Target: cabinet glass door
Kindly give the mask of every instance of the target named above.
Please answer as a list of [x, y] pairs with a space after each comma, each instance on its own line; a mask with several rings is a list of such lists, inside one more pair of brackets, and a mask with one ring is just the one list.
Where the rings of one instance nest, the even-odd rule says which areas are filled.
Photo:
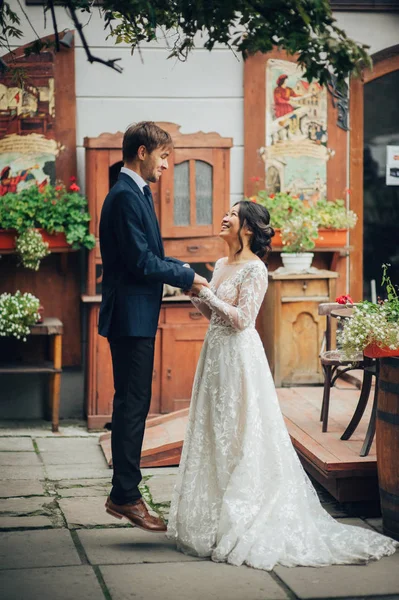
[[186, 149], [175, 149], [173, 159], [173, 164], [168, 171], [164, 173], [161, 179], [161, 224], [163, 238], [178, 237], [208, 236], [213, 234], [215, 184], [214, 177], [213, 150], [209, 149], [192, 150]]

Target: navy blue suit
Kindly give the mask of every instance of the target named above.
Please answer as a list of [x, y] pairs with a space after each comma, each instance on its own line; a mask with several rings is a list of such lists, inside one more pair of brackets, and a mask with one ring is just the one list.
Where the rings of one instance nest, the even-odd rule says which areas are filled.
[[109, 339], [112, 358], [115, 393], [113, 405], [112, 426], [113, 485], [110, 496], [117, 505], [137, 501], [141, 496], [138, 486], [141, 479], [140, 458], [146, 418], [150, 408], [155, 337], [157, 329], [164, 283], [185, 289], [191, 289], [195, 274], [192, 269], [184, 267], [182, 262], [172, 258], [165, 258], [162, 240], [149, 188], [145, 194], [128, 174], [121, 173], [117, 182], [107, 195], [103, 205], [100, 223], [100, 244], [103, 267], [102, 294], [99, 321], [99, 334]]
[[182, 262], [172, 258], [165, 258], [163, 244], [157, 219], [152, 204], [151, 198], [147, 198], [129, 175], [121, 173], [118, 180], [105, 199], [102, 210], [100, 224], [100, 245], [103, 265], [102, 300], [99, 319], [99, 334], [109, 338], [124, 336], [143, 337], [155, 337], [157, 329], [162, 296], [163, 283], [186, 289], [191, 288], [195, 274], [192, 269], [184, 268]]

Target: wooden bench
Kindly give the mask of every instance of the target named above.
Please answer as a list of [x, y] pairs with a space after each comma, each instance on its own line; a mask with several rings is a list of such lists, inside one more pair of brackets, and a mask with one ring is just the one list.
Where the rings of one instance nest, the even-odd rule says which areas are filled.
[[34, 325], [31, 329], [31, 336], [49, 336], [50, 340], [50, 353], [49, 360], [32, 363], [0, 363], [0, 374], [32, 374], [45, 373], [49, 374], [49, 397], [51, 410], [52, 432], [58, 432], [59, 423], [60, 390], [62, 367], [62, 342], [63, 324], [58, 318], [45, 318], [42, 323]]

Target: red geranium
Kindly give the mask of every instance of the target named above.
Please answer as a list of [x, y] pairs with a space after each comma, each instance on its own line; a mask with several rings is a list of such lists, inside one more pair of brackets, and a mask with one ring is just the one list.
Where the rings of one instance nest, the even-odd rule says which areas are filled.
[[72, 183], [69, 188], [70, 191], [74, 192], [78, 192], [80, 191], [80, 187], [75, 183]]
[[350, 295], [342, 295], [338, 297], [337, 297], [335, 301], [336, 302], [344, 305], [348, 303], [353, 305], [353, 301]]

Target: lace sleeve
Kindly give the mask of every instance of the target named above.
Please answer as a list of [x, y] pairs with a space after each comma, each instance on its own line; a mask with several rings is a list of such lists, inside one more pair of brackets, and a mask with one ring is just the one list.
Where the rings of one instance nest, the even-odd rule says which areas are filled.
[[202, 301], [197, 297], [195, 296], [190, 298], [191, 301], [194, 306], [209, 320], [210, 320], [212, 315], [212, 311], [210, 307], [206, 305], [203, 301]]
[[[190, 298], [191, 301], [194, 306], [209, 320], [211, 319], [212, 313], [212, 309], [204, 302], [197, 296], [195, 296]], [[215, 274], [221, 265], [221, 260], [219, 259], [215, 264], [214, 270], [211, 281], [211, 285], [214, 278]]]
[[236, 330], [241, 330], [254, 325], [257, 315], [266, 292], [268, 283], [266, 270], [263, 265], [260, 267], [257, 264], [246, 271], [240, 285], [239, 296], [237, 306], [233, 306], [220, 299], [208, 288], [202, 288], [198, 296], [210, 309], [218, 314], [220, 318], [231, 324]]

